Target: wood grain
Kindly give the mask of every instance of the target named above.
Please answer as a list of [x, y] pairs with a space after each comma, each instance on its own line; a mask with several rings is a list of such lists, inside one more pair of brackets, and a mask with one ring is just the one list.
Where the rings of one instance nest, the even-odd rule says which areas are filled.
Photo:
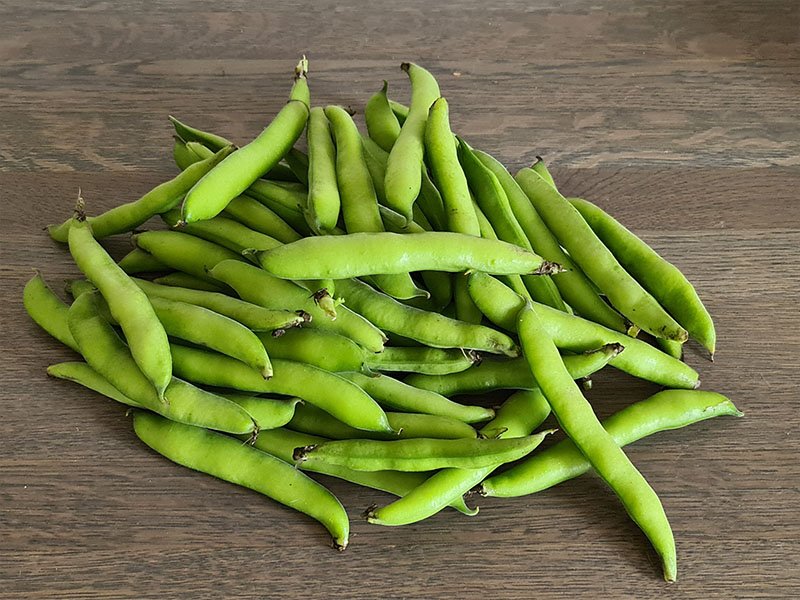
[[[800, 280], [800, 87], [800, 5], [793, 2], [586, 2], [455, 2], [445, 6], [424, 2], [225, 3], [183, 0], [142, 4], [95, 2], [0, 2], [0, 255], [3, 374], [0, 399], [0, 598], [329, 597], [359, 598], [582, 597], [792, 598], [800, 596], [800, 482], [797, 387]], [[368, 526], [358, 514], [388, 496], [321, 477], [343, 501], [352, 517], [352, 546], [342, 555], [331, 550], [320, 525], [258, 495], [180, 468], [155, 455], [136, 440], [123, 408], [66, 382], [47, 379], [45, 366], [75, 357], [32, 324], [21, 307], [21, 289], [36, 266], [55, 288], [77, 272], [64, 248], [48, 239], [41, 227], [67, 217], [79, 185], [93, 212], [136, 197], [171, 175], [169, 112], [242, 142], [259, 130], [286, 100], [289, 71], [302, 51], [310, 55], [314, 101], [360, 107], [386, 77], [393, 95], [406, 100], [409, 90], [396, 64], [409, 58], [432, 68], [452, 104], [453, 127], [515, 168], [544, 153], [564, 191], [599, 202], [690, 275], [716, 319], [720, 351], [712, 365], [692, 346], [686, 360], [700, 371], [703, 387], [728, 394], [747, 415], [744, 419], [718, 419], [640, 441], [629, 454], [661, 495], [678, 541], [680, 580], [670, 587], [659, 580], [656, 556], [610, 492], [592, 474], [529, 498], [480, 500], [481, 514], [471, 519], [450, 510], [403, 529]], [[606, 370], [597, 377], [590, 398], [601, 417], [657, 391], [657, 387]], [[108, 242], [115, 256], [129, 248], [124, 235]]]

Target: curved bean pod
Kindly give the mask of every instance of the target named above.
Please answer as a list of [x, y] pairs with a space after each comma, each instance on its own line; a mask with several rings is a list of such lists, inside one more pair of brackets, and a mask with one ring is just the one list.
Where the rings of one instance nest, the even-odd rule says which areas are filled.
[[382, 350], [386, 337], [380, 330], [366, 319], [343, 306], [337, 308], [337, 318], [333, 321], [305, 290], [292, 282], [276, 278], [261, 269], [240, 261], [223, 261], [213, 268], [209, 274], [216, 279], [230, 285], [243, 300], [271, 309], [289, 308], [293, 310], [301, 310], [313, 317], [307, 327], [325, 329], [348, 337], [370, 351], [377, 352]]
[[342, 550], [348, 545], [349, 521], [343, 506], [332, 493], [289, 464], [239, 441], [204, 429], [171, 422], [152, 414], [136, 411], [134, 415], [134, 430], [140, 439], [158, 453], [181, 465], [248, 488], [265, 495], [285, 505], [308, 515], [322, 523], [331, 534], [335, 548]]
[[[302, 469], [338, 478], [365, 487], [375, 489], [399, 496], [403, 496], [425, 480], [427, 473], [393, 471], [379, 471], [369, 472], [352, 470], [344, 467], [322, 463], [308, 465], [301, 462], [298, 466]], [[295, 447], [320, 443], [326, 439], [319, 437], [297, 432], [282, 428], [261, 432], [254, 444], [254, 446], [287, 462], [293, 462], [293, 452]], [[459, 498], [450, 505], [457, 510], [468, 515], [474, 515], [476, 512], [467, 508], [462, 498]]]
[[47, 285], [40, 273], [36, 273], [26, 284], [23, 291], [23, 304], [28, 314], [33, 320], [38, 325], [46, 332], [59, 341], [77, 352], [81, 352], [69, 329], [67, 318], [69, 308]]
[[612, 253], [627, 272], [631, 275], [694, 337], [714, 356], [716, 337], [714, 325], [710, 315], [692, 285], [680, 270], [663, 258], [646, 243], [599, 207], [585, 200], [570, 197], [569, 202], [581, 215], [601, 241]]
[[[365, 514], [369, 523], [391, 526], [408, 524], [422, 520], [435, 514], [451, 503], [459, 499], [500, 465], [494, 464], [476, 469], [462, 469], [446, 468], [432, 475], [414, 489], [409, 491], [401, 499], [380, 508], [372, 507]], [[518, 392], [509, 397], [499, 409], [496, 418], [485, 426], [481, 431], [482, 435], [506, 438], [516, 438], [528, 435], [542, 423], [550, 413], [550, 407], [541, 392], [537, 388], [529, 391]]]
[[440, 468], [477, 468], [510, 462], [528, 454], [540, 443], [548, 432], [512, 439], [448, 439], [444, 440], [421, 438], [393, 441], [355, 440], [330, 441], [315, 445], [296, 448], [293, 456], [296, 461], [324, 462], [364, 471], [390, 470], [411, 471], [427, 471]]
[[[666, 390], [626, 407], [603, 421], [602, 425], [618, 446], [622, 447], [657, 432], [679, 428], [708, 419], [724, 415], [742, 417], [742, 413], [726, 397], [714, 392], [691, 390]], [[480, 492], [482, 496], [513, 497], [535, 493], [576, 477], [590, 470], [591, 466], [572, 441], [566, 439], [502, 473], [486, 479], [481, 486]]]
[[[186, 195], [181, 208], [182, 218], [186, 223], [210, 218], [220, 213], [231, 200], [242, 193], [258, 179], [276, 165], [298, 139], [305, 127], [309, 112], [309, 105], [304, 101], [291, 99], [281, 110], [267, 127], [252, 141], [227, 157], [201, 179]], [[305, 75], [297, 78], [295, 86], [305, 85]]]
[[[182, 225], [181, 232], [212, 242], [230, 250], [239, 255], [245, 255], [244, 251], [253, 249], [266, 250], [283, 245], [280, 241], [272, 237], [253, 230], [236, 220], [224, 217], [224, 212], [220, 215], [208, 220]], [[175, 227], [179, 221], [180, 216], [178, 212], [174, 210], [161, 215], [165, 223], [171, 227]]]
[[273, 310], [219, 293], [162, 285], [144, 280], [134, 278], [134, 282], [151, 298], [163, 298], [192, 304], [206, 308], [235, 320], [254, 331], [267, 331], [284, 330], [302, 325], [311, 318], [307, 315], [285, 310]]
[[635, 279], [630, 276], [592, 230], [577, 210], [557, 191], [534, 171], [522, 168], [517, 174], [516, 179], [550, 230], [554, 233], [571, 257], [608, 298], [611, 304], [633, 323], [654, 336], [681, 342], [687, 340], [688, 334]]
[[592, 408], [564, 366], [563, 360], [546, 328], [538, 317], [537, 310], [528, 303], [518, 316], [518, 330], [524, 356], [533, 375], [551, 407], [562, 428], [599, 475], [619, 497], [628, 513], [646, 535], [662, 560], [665, 580], [674, 581], [677, 575], [676, 554], [673, 534], [662, 505], [656, 493], [606, 430], [601, 425]]
[[296, 408], [302, 400], [298, 398], [281, 399], [266, 397], [243, 393], [225, 392], [222, 396], [240, 406], [252, 416], [259, 428], [259, 436], [262, 431], [282, 427], [292, 419]]
[[[172, 376], [171, 361], [167, 336], [147, 297], [124, 272], [93, 237], [90, 225], [79, 214], [74, 220], [69, 230], [68, 240], [70, 252], [78, 268], [98, 289], [108, 304], [110, 312], [123, 330], [133, 358], [149, 381], [154, 385], [159, 397], [163, 400], [165, 390], [169, 384]], [[80, 340], [75, 340], [82, 347]]]
[[288, 243], [302, 238], [291, 226], [272, 210], [257, 200], [245, 195], [234, 198], [221, 214], [232, 218], [251, 229], [275, 239], [283, 243]]
[[133, 407], [141, 407], [141, 404], [133, 400], [121, 392], [93, 369], [86, 362], [78, 361], [69, 361], [48, 366], [47, 371], [48, 375], [56, 378], [74, 382], [122, 404]]
[[[119, 205], [97, 216], [87, 218], [94, 236], [98, 239], [133, 230], [155, 215], [169, 210], [178, 205], [185, 194], [203, 177], [234, 151], [232, 146], [225, 146], [215, 154], [190, 166], [172, 179], [159, 185], [137, 200]], [[52, 225], [47, 228], [50, 235], [56, 241], [67, 242], [70, 219], [59, 225]]]
[[369, 137], [385, 151], [390, 152], [401, 131], [401, 127], [389, 104], [387, 94], [388, 82], [384, 80], [382, 88], [368, 100], [365, 106], [364, 115]]
[[365, 391], [384, 407], [400, 411], [420, 413], [447, 417], [468, 423], [475, 423], [487, 421], [495, 416], [494, 409], [477, 406], [470, 406], [454, 402], [439, 394], [426, 390], [417, 388], [406, 383], [385, 375], [368, 375], [358, 372], [341, 372], [339, 375], [355, 383]]
[[419, 413], [386, 412], [387, 419], [395, 432], [375, 432], [359, 430], [343, 423], [326, 412], [309, 404], [297, 408], [287, 427], [294, 430], [331, 439], [341, 440], [354, 439], [370, 439], [389, 440], [422, 438], [447, 439], [477, 438], [477, 430], [462, 421], [445, 417]]
[[424, 270], [455, 272], [474, 270], [496, 274], [542, 274], [557, 271], [557, 266], [542, 260], [539, 256], [508, 243], [451, 232], [434, 232], [399, 234], [383, 232], [379, 233], [353, 233], [349, 235], [309, 237], [257, 255], [261, 266], [275, 276], [290, 279], [340, 279], [377, 274], [393, 274]]
[[411, 77], [412, 97], [408, 116], [402, 125], [400, 133], [391, 150], [387, 163], [385, 184], [388, 206], [403, 216], [408, 220], [412, 220], [412, 206], [418, 195], [420, 190], [424, 150], [424, 138], [429, 108], [440, 95], [439, 87], [434, 77], [425, 69], [413, 63], [402, 63], [401, 68]]
[[476, 352], [457, 349], [446, 349], [423, 347], [414, 348], [404, 347], [386, 347], [383, 351], [366, 357], [365, 364], [368, 368], [378, 371], [422, 373], [433, 375], [441, 375], [460, 372], [480, 363], [482, 357]]
[[[454, 395], [480, 393], [502, 389], [533, 389], [538, 385], [526, 367], [525, 358], [520, 358], [502, 361], [498, 360], [486, 359], [479, 365], [458, 373], [446, 375], [434, 375], [412, 374], [404, 380], [410, 385], [449, 397]], [[610, 343], [598, 349], [581, 354], [562, 356], [563, 362], [573, 379], [582, 379], [600, 370], [623, 351], [623, 347], [617, 343]]]
[[349, 338], [330, 331], [310, 328], [299, 328], [289, 330], [279, 336], [263, 333], [258, 335], [271, 357], [309, 364], [331, 372], [359, 370], [363, 367], [366, 357], [370, 355], [367, 351]]
[[147, 231], [132, 236], [132, 241], [140, 248], [150, 253], [160, 262], [174, 269], [179, 270], [203, 279], [209, 279], [209, 272], [214, 266], [223, 261], [233, 260], [240, 262], [245, 261], [242, 257], [219, 245], [188, 234], [175, 231]]
[[243, 363], [220, 354], [173, 344], [171, 348], [176, 372], [186, 379], [200, 384], [223, 387], [258, 393], [272, 393], [298, 397], [329, 413], [341, 421], [357, 429], [393, 433], [384, 412], [370, 396], [353, 383], [334, 374], [310, 365], [279, 359], [273, 361], [274, 373], [272, 379], [266, 380], [257, 372]]
[[[563, 350], [581, 352], [612, 342], [621, 343], [626, 351], [611, 359], [610, 365], [632, 375], [668, 387], [692, 389], [699, 386], [698, 373], [688, 365], [658, 350], [645, 342], [574, 315], [570, 315], [543, 305], [535, 304], [537, 313], [558, 347]], [[517, 314], [524, 306], [524, 301], [510, 289], [493, 277], [476, 272], [470, 279], [469, 288], [472, 298], [489, 320], [501, 327], [512, 331]]]
[[331, 232], [337, 225], [341, 205], [336, 172], [336, 153], [328, 120], [322, 107], [313, 107], [310, 112], [307, 131], [308, 149], [308, 173], [309, 187], [307, 204], [304, 212], [309, 226], [316, 234], [325, 234]]
[[431, 347], [444, 348], [463, 348], [505, 354], [509, 356], [517, 356], [517, 346], [511, 338], [488, 327], [458, 321], [439, 314], [407, 306], [371, 288], [367, 285], [355, 279], [337, 281], [337, 286], [348, 306], [382, 329], [416, 340]]
[[454, 232], [477, 236], [481, 234], [478, 219], [475, 213], [466, 177], [458, 160], [456, 142], [449, 125], [448, 104], [445, 98], [439, 97], [430, 108], [425, 133], [425, 145], [427, 160], [430, 165], [433, 177], [442, 199], [447, 222], [447, 229]]
[[162, 402], [152, 384], [145, 376], [135, 362], [128, 348], [105, 319], [98, 312], [95, 292], [78, 296], [69, 309], [68, 320], [70, 330], [88, 365], [122, 394], [140, 405], [175, 421], [237, 434], [249, 434], [257, 431], [257, 426], [249, 414], [239, 406], [218, 395], [205, 391], [173, 376], [166, 390], [167, 402]]
[[600, 297], [592, 283], [573, 262], [562, 249], [558, 241], [550, 231], [514, 178], [501, 163], [486, 153], [476, 150], [475, 155], [497, 178], [506, 194], [513, 212], [535, 252], [547, 260], [560, 264], [566, 270], [553, 279], [565, 302], [577, 313], [585, 318], [624, 333], [628, 328], [624, 319]]

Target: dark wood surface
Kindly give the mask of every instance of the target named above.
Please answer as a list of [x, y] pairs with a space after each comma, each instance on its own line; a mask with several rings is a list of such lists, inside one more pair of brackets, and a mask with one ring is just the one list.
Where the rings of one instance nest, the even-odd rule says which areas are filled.
[[[797, 370], [800, 327], [800, 4], [789, 1], [648, 2], [615, 0], [548, 2], [371, 2], [263, 3], [191, 1], [142, 3], [74, 2], [0, 2], [0, 252], [3, 374], [0, 399], [0, 598], [332, 597], [600, 597], [788, 598], [800, 596], [800, 456]], [[747, 415], [744, 419], [720, 419], [645, 439], [628, 453], [660, 494], [677, 537], [680, 577], [674, 585], [662, 583], [654, 554], [611, 493], [592, 474], [528, 498], [480, 501], [481, 514], [471, 519], [448, 510], [422, 523], [397, 529], [369, 526], [358, 515], [369, 503], [388, 501], [387, 496], [326, 478], [352, 514], [352, 546], [342, 555], [331, 550], [320, 525], [258, 495], [175, 466], [137, 442], [123, 408], [66, 382], [48, 380], [44, 367], [75, 356], [42, 333], [23, 313], [20, 290], [36, 266], [55, 287], [77, 272], [64, 248], [50, 241], [41, 228], [68, 215], [79, 185], [94, 212], [136, 197], [172, 174], [169, 112], [243, 142], [258, 131], [285, 101], [291, 69], [302, 51], [310, 57], [312, 92], [316, 102], [361, 107], [385, 77], [395, 98], [409, 98], [399, 61], [412, 59], [432, 69], [451, 104], [453, 125], [475, 145], [495, 153], [514, 168], [543, 153], [565, 192], [597, 200], [690, 275], [716, 319], [720, 352], [712, 365], [691, 348], [686, 359], [700, 370], [704, 388], [727, 393]], [[657, 389], [613, 371], [599, 375], [589, 397], [602, 417]], [[118, 255], [128, 246], [124, 237], [109, 244]]]

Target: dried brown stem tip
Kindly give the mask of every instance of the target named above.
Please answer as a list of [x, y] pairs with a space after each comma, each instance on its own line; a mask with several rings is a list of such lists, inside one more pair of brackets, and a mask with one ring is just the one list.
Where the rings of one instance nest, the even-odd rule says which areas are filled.
[[85, 202], [81, 194], [81, 190], [82, 189], [78, 188], [78, 193], [76, 202], [74, 210], [74, 217], [77, 221], [82, 222], [86, 220], [85, 207]]
[[302, 78], [306, 78], [308, 70], [308, 61], [305, 53], [295, 68], [294, 75], [295, 80]]

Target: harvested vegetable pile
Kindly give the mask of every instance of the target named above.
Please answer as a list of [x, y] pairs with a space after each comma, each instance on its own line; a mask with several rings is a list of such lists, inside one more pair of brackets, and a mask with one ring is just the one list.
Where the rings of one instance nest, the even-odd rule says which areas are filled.
[[[311, 107], [305, 59], [297, 66], [289, 100], [257, 138], [242, 147], [171, 118], [175, 131], [174, 158], [182, 172], [137, 200], [90, 217], [80, 197], [73, 217], [48, 229], [52, 239], [65, 243], [84, 278], [69, 282], [72, 305], [63, 304], [38, 274], [25, 286], [24, 305], [35, 322], [84, 359], [49, 366], [48, 374], [78, 383], [132, 408], [135, 433], [155, 451], [180, 464], [258, 491], [322, 522], [340, 550], [348, 544], [349, 520], [340, 500], [306, 473], [323, 473], [400, 496], [395, 502], [366, 510], [368, 522], [385, 525], [412, 524], [449, 507], [472, 516], [463, 496], [472, 490], [498, 498], [532, 494], [593, 469], [608, 485], [660, 555], [666, 580], [675, 580], [677, 572], [674, 537], [658, 496], [620, 448], [644, 436], [722, 415], [742, 415], [725, 396], [699, 389], [698, 373], [681, 360], [683, 344], [691, 337], [714, 355], [716, 337], [712, 320], [689, 281], [673, 266], [599, 207], [583, 199], [563, 197], [542, 160], [512, 176], [497, 160], [451, 132], [447, 105], [432, 74], [416, 64], [402, 64], [412, 83], [409, 108], [388, 99], [386, 85], [365, 104], [366, 137], [345, 108]], [[576, 382], [607, 366], [670, 388], [631, 405], [601, 423]], [[98, 240], [132, 231], [135, 248], [117, 264]], [[513, 390], [497, 410], [452, 399], [497, 390]], [[566, 439], [542, 451], [534, 451], [550, 430], [537, 431], [552, 411]], [[140, 226], [158, 214], [170, 229], [139, 231]], [[305, 131], [308, 152], [295, 146]]]

